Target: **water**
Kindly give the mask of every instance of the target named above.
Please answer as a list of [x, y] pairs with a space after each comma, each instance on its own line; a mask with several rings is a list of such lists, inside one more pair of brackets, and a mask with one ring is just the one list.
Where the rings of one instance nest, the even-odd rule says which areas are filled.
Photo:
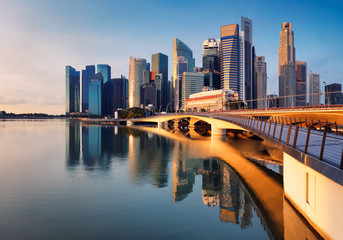
[[[239, 140], [191, 140], [180, 132], [146, 128], [139, 129], [109, 126], [83, 125], [77, 122], [50, 121], [0, 121], [0, 239], [180, 239], [192, 238], [197, 239], [292, 239], [287, 236], [296, 236], [305, 239], [310, 235], [315, 235], [284, 199], [282, 182], [242, 156], [239, 146], [246, 149], [249, 144], [240, 145]], [[254, 145], [261, 145], [260, 141], [249, 141]], [[261, 150], [256, 155], [261, 159]], [[239, 145], [232, 147], [232, 141]], [[252, 151], [248, 151], [251, 157]]]

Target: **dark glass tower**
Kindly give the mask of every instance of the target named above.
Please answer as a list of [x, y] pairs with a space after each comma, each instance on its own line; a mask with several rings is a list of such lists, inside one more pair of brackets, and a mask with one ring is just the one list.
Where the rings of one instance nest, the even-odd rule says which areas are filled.
[[91, 79], [95, 74], [95, 67], [94, 65], [90, 65], [85, 67], [87, 68], [84, 70], [82, 70], [82, 112], [85, 112], [89, 110], [88, 95], [88, 87], [90, 83]]
[[307, 104], [307, 94], [306, 96], [307, 90], [307, 64], [306, 62], [296, 61], [296, 96], [296, 106], [306, 106]]
[[[150, 70], [154, 71], [158, 74], [162, 74], [161, 85], [156, 84], [156, 89], [158, 93], [160, 90], [161, 97], [157, 96], [157, 108], [161, 105], [165, 107], [168, 103], [168, 56], [162, 53], [157, 53], [152, 55], [152, 69]], [[160, 100], [161, 102], [158, 101]]]
[[102, 114], [105, 115], [113, 115], [113, 83], [109, 80], [111, 80], [111, 68], [109, 65], [105, 64], [98, 64], [97, 67], [97, 74], [101, 73], [103, 78], [103, 87], [102, 106]]
[[111, 67], [109, 65], [105, 64], [98, 64], [97, 67], [97, 73], [101, 73], [103, 77], [103, 82], [105, 83], [109, 81], [110, 81], [111, 77]]
[[213, 87], [217, 89], [221, 89], [220, 65], [220, 41], [212, 38], [211, 38], [207, 40], [206, 39], [203, 45], [203, 70], [202, 70], [205, 74], [205, 86]]
[[114, 110], [117, 110], [119, 108], [124, 109], [128, 107], [128, 80], [123, 76], [119, 77], [121, 78], [115, 78], [111, 79], [111, 80], [113, 84], [113, 106]]
[[80, 110], [80, 72], [75, 70], [74, 68], [70, 66], [66, 66], [66, 113], [67, 115], [73, 112], [79, 112]]
[[101, 73], [98, 73], [94, 75], [94, 76], [91, 80], [90, 84], [89, 85], [89, 113], [91, 114], [98, 115], [102, 115], [102, 108], [103, 88], [103, 77]]

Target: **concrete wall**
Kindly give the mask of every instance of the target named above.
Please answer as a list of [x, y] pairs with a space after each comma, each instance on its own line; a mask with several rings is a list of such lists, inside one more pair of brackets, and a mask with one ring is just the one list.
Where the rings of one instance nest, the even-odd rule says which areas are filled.
[[289, 155], [284, 152], [284, 187], [285, 195], [302, 215], [308, 220], [319, 233], [327, 239], [341, 239], [343, 235], [343, 186], [335, 182], [321, 174], [315, 171], [311, 168], [301, 163]]

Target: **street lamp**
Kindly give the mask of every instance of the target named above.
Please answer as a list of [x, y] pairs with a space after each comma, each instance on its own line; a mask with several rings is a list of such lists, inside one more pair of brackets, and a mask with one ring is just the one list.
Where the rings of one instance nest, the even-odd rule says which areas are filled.
[[323, 81], [322, 82], [324, 85], [325, 99], [325, 105], [327, 102], [329, 106], [330, 104], [330, 100], [329, 91], [328, 90], [330, 89], [326, 89], [327, 84], [325, 83], [327, 82]]

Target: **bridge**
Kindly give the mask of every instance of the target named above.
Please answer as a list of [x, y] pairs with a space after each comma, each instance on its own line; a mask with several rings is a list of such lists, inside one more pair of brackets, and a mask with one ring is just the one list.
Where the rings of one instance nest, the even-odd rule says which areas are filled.
[[[291, 117], [253, 112], [245, 114], [219, 112], [215, 113], [192, 113], [170, 114], [138, 119], [133, 119], [127, 122], [135, 125], [148, 122], [157, 124], [158, 128], [174, 127], [175, 128], [183, 126], [187, 128], [194, 128], [200, 121], [211, 125], [211, 139], [217, 139], [226, 136], [227, 131], [241, 132], [248, 134], [253, 134], [269, 142], [283, 151], [284, 177], [284, 195], [305, 218], [324, 238], [337, 239], [343, 234], [343, 219], [339, 216], [343, 215], [343, 206], [340, 202], [343, 198], [343, 146], [342, 125], [336, 122], [307, 120], [299, 117]], [[336, 119], [342, 121], [343, 117], [343, 110], [335, 112]]]

